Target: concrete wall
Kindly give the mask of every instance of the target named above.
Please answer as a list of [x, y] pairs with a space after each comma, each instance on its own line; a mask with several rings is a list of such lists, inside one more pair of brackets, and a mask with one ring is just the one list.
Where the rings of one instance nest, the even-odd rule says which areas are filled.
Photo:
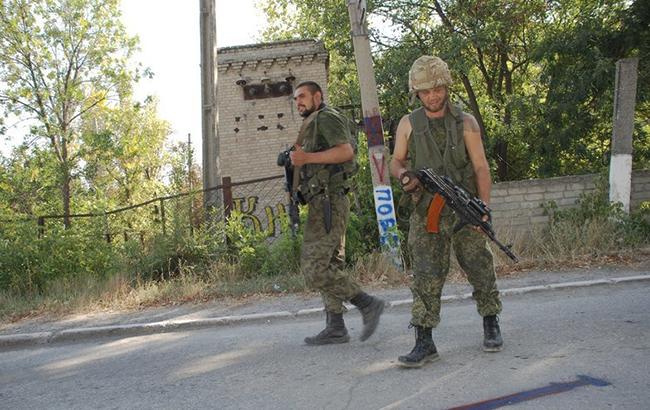
[[[526, 180], [493, 184], [491, 206], [493, 213], [494, 227], [499, 230], [516, 231], [527, 230], [535, 226], [541, 226], [548, 223], [548, 216], [544, 215], [544, 211], [541, 204], [554, 200], [560, 210], [577, 206], [576, 202], [580, 199], [580, 195], [592, 192], [596, 189], [594, 183], [597, 175], [582, 175], [580, 176], [570, 176], [533, 180]], [[632, 178], [631, 209], [635, 210], [645, 201], [650, 201], [650, 170], [633, 171]]]

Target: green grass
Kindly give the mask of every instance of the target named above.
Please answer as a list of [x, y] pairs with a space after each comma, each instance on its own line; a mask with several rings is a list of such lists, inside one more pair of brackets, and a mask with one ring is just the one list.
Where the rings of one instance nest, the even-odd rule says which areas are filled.
[[[26, 279], [29, 286], [9, 286], [0, 291], [0, 322], [13, 322], [22, 318], [45, 315], [53, 317], [75, 313], [90, 313], [96, 311], [124, 311], [164, 305], [207, 301], [222, 298], [243, 298], [253, 295], [309, 292], [299, 271], [299, 243], [287, 235], [271, 245], [262, 237], [241, 235], [244, 226], [231, 226], [231, 236], [237, 236], [238, 241], [231, 241], [229, 248], [220, 243], [216, 248], [212, 237], [193, 237], [188, 240], [180, 237], [154, 241], [144, 250], [138, 245], [127, 249], [125, 260], [118, 264], [104, 256], [98, 265], [89, 259], [100, 250], [94, 249], [92, 255], [76, 255], [81, 267], [91, 273], [94, 266], [112, 266], [114, 273], [86, 274], [82, 271], [49, 280], [41, 280], [36, 287], [31, 275], [42, 278], [48, 277], [37, 270], [37, 265], [29, 265], [29, 276], [17, 266], [13, 278]], [[499, 239], [504, 243], [513, 245], [513, 250], [520, 259], [520, 264], [513, 264], [505, 254], [493, 245], [497, 274], [501, 276], [532, 269], [560, 269], [631, 263], [650, 260], [650, 206], [642, 206], [639, 212], [627, 216], [600, 197], [585, 197], [576, 209], [560, 212], [550, 204], [546, 207], [550, 218], [549, 226], [531, 232], [498, 232]], [[408, 286], [409, 276], [398, 270], [376, 250], [363, 254], [357, 253], [347, 269], [363, 286], [382, 287]], [[463, 281], [464, 277], [457, 265], [452, 265], [449, 281]], [[76, 237], [68, 235], [65, 249], [74, 256]], [[61, 270], [63, 259], [41, 258]], [[44, 250], [58, 249], [54, 240]], [[30, 260], [26, 251], [21, 261]], [[13, 248], [7, 245], [5, 251], [10, 253]], [[118, 255], [114, 249], [110, 255]]]

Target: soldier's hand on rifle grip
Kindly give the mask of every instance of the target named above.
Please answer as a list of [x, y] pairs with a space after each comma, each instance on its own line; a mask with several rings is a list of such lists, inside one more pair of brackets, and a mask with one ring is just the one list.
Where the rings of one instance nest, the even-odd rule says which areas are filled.
[[[477, 225], [475, 225], [471, 228], [478, 232], [485, 234], [485, 232]], [[482, 221], [485, 222], [489, 222], [490, 220], [490, 219], [489, 215], [485, 215], [482, 217]]]
[[303, 150], [301, 146], [295, 143], [294, 148], [290, 153], [291, 163], [295, 166], [301, 166], [305, 164], [306, 162], [307, 153]]
[[399, 181], [403, 190], [408, 193], [412, 193], [421, 189], [421, 183], [414, 172], [407, 170], [400, 175]]

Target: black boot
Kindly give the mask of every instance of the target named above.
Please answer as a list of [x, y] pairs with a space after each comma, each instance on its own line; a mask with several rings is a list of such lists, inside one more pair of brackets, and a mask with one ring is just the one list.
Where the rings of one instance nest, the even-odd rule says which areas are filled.
[[497, 352], [501, 351], [503, 343], [497, 317], [495, 314], [490, 316], [485, 316], [483, 319], [484, 335], [483, 350], [486, 352]]
[[425, 363], [434, 361], [439, 359], [436, 347], [432, 339], [432, 328], [427, 328], [419, 326], [414, 326], [416, 330], [416, 342], [414, 347], [410, 353], [404, 356], [399, 356], [398, 359], [400, 365], [404, 367], [413, 368], [418, 368], [424, 365]]
[[348, 332], [345, 326], [342, 313], [336, 313], [326, 312], [326, 328], [316, 335], [311, 337], [306, 337], [304, 340], [307, 345], [314, 345], [337, 344], [349, 342], [349, 337]]
[[369, 295], [364, 292], [359, 293], [349, 301], [358, 308], [362, 315], [363, 323], [363, 329], [360, 338], [361, 342], [367, 340], [375, 331], [379, 322], [380, 317], [383, 312], [385, 304], [383, 300]]

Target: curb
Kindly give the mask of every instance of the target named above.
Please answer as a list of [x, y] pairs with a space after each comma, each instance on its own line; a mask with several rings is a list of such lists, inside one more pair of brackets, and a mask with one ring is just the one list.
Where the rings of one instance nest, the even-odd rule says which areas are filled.
[[[284, 319], [308, 317], [318, 315], [323, 312], [323, 308], [300, 309], [295, 312], [283, 311], [200, 319], [176, 320], [170, 320], [157, 322], [68, 329], [59, 331], [30, 333], [0, 336], [0, 351], [30, 346], [46, 345], [63, 342], [81, 341], [86, 339], [116, 336], [138, 336], [179, 331], [193, 330], [210, 327], [265, 321], [273, 319]], [[625, 277], [584, 281], [557, 283], [499, 290], [502, 296], [518, 295], [535, 292], [617, 284], [650, 280], [650, 274]], [[442, 302], [447, 302], [467, 300], [473, 298], [471, 293], [442, 296]], [[412, 305], [413, 299], [404, 299], [387, 302], [387, 308], [394, 308]], [[349, 310], [357, 309], [352, 305]]]

